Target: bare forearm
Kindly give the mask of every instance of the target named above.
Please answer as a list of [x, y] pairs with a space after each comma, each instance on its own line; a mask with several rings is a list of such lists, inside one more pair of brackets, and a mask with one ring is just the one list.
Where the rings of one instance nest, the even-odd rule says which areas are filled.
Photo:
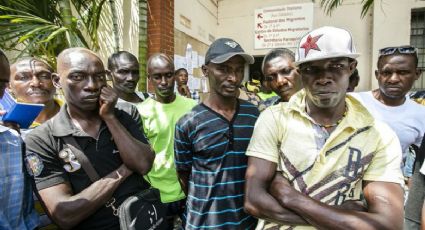
[[[312, 225], [319, 229], [398, 229], [397, 225], [392, 225], [390, 221], [383, 215], [371, 212], [366, 212], [343, 209], [341, 206], [337, 207], [328, 205], [312, 199], [308, 197], [300, 195], [295, 197], [293, 196], [285, 201], [283, 205], [291, 210], [292, 210], [300, 215]], [[392, 206], [387, 208], [391, 210]]]
[[299, 215], [290, 210], [285, 208], [279, 204], [270, 191], [273, 185], [280, 186], [278, 182], [283, 182], [286, 180], [272, 181], [275, 177], [277, 164], [263, 159], [253, 157], [249, 157], [248, 164], [248, 168], [246, 173], [245, 194], [244, 209], [254, 216], [274, 222], [278, 223], [287, 224], [305, 225], [306, 221], [302, 219]]
[[178, 177], [180, 185], [183, 191], [186, 195], [187, 197], [188, 191], [188, 184], [190, 173], [190, 171], [178, 171]]
[[264, 191], [263, 192], [259, 191], [253, 191], [252, 194], [246, 194], [245, 209], [252, 215], [258, 218], [264, 219], [273, 222], [281, 224], [302, 225], [307, 225], [308, 223], [300, 216], [294, 212], [283, 207], [270, 195]]
[[126, 166], [132, 170], [139, 173], [143, 175], [147, 174], [150, 170], [154, 159], [154, 155], [150, 148], [148, 144], [144, 144], [133, 137], [122, 125], [115, 117], [110, 117], [112, 118], [104, 119], [113, 137], [115, 143], [120, 153], [121, 158]]
[[[373, 220], [380, 217], [372, 213], [362, 212], [350, 210], [345, 210], [340, 207], [335, 207], [327, 205], [315, 200], [311, 199], [294, 199], [294, 202], [288, 202], [286, 207], [290, 208], [301, 215], [313, 226], [319, 229], [385, 229], [389, 229], [384, 226], [377, 223], [380, 223]], [[295, 204], [295, 202], [299, 202], [299, 204]]]
[[[75, 227], [79, 223], [93, 214], [108, 201], [110, 200], [114, 192], [123, 181], [130, 175], [129, 171], [121, 166], [121, 167], [95, 182], [79, 193], [71, 196], [62, 196], [62, 194], [58, 197], [57, 193], [52, 191], [51, 193], [47, 190], [41, 190], [40, 194], [55, 222], [58, 223], [61, 228], [67, 229]], [[66, 191], [67, 189], [71, 190], [69, 185], [64, 185], [63, 189], [68, 193], [72, 191]]]

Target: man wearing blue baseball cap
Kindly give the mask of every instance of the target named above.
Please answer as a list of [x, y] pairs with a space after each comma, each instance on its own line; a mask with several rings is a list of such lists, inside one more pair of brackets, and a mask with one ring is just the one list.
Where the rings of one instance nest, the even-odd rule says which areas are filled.
[[256, 219], [244, 212], [243, 206], [244, 196], [245, 173], [247, 165], [247, 159], [245, 152], [252, 134], [253, 128], [259, 113], [258, 109], [252, 104], [237, 98], [239, 87], [243, 78], [245, 64], [251, 64], [255, 61], [252, 56], [246, 53], [236, 41], [228, 38], [220, 38], [213, 42], [207, 52], [205, 64], [202, 68], [204, 74], [209, 80], [211, 92], [204, 102], [196, 106], [179, 120], [176, 126], [175, 141], [175, 163], [181, 185], [187, 195], [186, 212], [183, 221], [183, 229], [255, 229]]
[[[375, 120], [359, 102], [346, 94], [350, 76], [356, 68], [358, 54], [355, 49], [351, 34], [343, 29], [332, 27], [321, 27], [310, 32], [301, 38], [296, 54], [296, 64], [299, 68], [304, 89], [291, 97], [288, 103], [282, 103], [270, 107], [261, 114], [255, 126], [253, 135], [247, 151], [249, 158], [246, 180], [245, 209], [251, 214], [264, 220], [259, 223], [258, 229], [403, 229], [403, 194], [401, 186], [403, 179], [400, 167], [401, 152], [397, 137], [387, 125]], [[359, 201], [362, 193], [367, 203], [366, 208]]]

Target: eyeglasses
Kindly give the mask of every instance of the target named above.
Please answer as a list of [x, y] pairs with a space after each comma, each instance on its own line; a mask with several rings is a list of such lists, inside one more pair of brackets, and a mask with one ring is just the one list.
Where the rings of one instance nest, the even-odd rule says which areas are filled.
[[391, 55], [395, 53], [397, 51], [401, 54], [416, 54], [417, 52], [417, 48], [410, 46], [401, 46], [399, 47], [389, 47], [383, 48], [379, 50], [379, 56]]

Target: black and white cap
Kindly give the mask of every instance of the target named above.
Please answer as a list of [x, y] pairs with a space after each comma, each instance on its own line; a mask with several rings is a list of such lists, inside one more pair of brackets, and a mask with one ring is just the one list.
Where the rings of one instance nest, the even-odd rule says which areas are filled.
[[328, 26], [324, 26], [311, 31], [302, 37], [299, 43], [296, 53], [296, 60], [295, 64], [299, 65], [303, 63], [308, 62], [331, 58], [346, 57], [355, 59], [355, 58], [359, 57], [359, 53], [356, 52], [355, 46], [352, 37], [351, 33], [344, 29]]
[[220, 38], [216, 40], [210, 45], [210, 46], [206, 54], [205, 60], [205, 64], [208, 64], [210, 62], [218, 64], [225, 62], [234, 56], [238, 55], [242, 56], [245, 60], [247, 64], [254, 64], [254, 57], [246, 53], [245, 52], [239, 44], [232, 39], [228, 38]]

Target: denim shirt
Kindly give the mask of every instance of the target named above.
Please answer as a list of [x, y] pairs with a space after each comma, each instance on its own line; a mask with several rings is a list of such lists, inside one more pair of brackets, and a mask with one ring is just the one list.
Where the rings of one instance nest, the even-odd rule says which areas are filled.
[[23, 162], [23, 148], [24, 148], [22, 139], [16, 131], [0, 125], [0, 207], [0, 229], [21, 229], [19, 230], [33, 229], [37, 227], [39, 222], [38, 216], [34, 208], [34, 203], [32, 195], [32, 188], [31, 183]]

